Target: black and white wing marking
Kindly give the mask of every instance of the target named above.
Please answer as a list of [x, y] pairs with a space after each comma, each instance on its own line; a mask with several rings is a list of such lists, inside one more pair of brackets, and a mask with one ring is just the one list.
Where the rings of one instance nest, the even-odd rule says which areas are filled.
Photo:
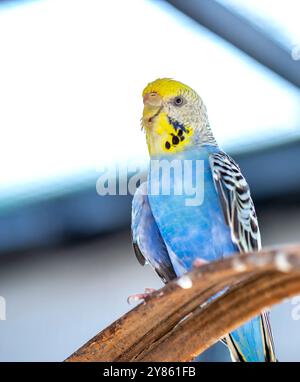
[[151, 265], [159, 276], [165, 283], [176, 277], [174, 269], [168, 253], [167, 248], [158, 228], [152, 213], [147, 194], [147, 183], [145, 182], [137, 189], [132, 202], [132, 221], [131, 226], [133, 247], [138, 261], [143, 265], [147, 262]]
[[[240, 252], [256, 251], [261, 249], [261, 241], [257, 218], [253, 202], [250, 195], [250, 189], [238, 166], [231, 157], [222, 152], [210, 154], [210, 164], [215, 185], [217, 191], [219, 196], [226, 223], [230, 226], [232, 239], [237, 246]], [[261, 316], [261, 321], [263, 337], [265, 360], [269, 362], [276, 362], [272, 332], [270, 325], [268, 312], [262, 312]], [[227, 343], [235, 360], [240, 361], [243, 359], [238, 347], [230, 334], [227, 339]]]
[[230, 226], [232, 239], [237, 246], [240, 252], [254, 251], [261, 249], [261, 241], [257, 218], [253, 202], [250, 195], [250, 189], [238, 166], [230, 156], [222, 152], [211, 154], [209, 159], [215, 186], [219, 196], [226, 223]]

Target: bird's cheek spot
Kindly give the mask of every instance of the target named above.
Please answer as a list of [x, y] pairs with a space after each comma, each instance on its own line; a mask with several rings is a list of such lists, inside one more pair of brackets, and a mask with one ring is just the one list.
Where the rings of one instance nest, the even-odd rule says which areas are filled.
[[173, 136], [172, 139], [172, 141], [173, 145], [177, 145], [180, 141], [178, 137], [177, 136]]
[[165, 147], [168, 151], [171, 147], [171, 144], [167, 141], [165, 144]]

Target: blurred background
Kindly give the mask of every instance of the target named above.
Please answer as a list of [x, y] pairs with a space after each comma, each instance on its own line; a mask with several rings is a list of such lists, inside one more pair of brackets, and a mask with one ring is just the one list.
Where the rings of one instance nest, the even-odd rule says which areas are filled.
[[[161, 283], [148, 267], [141, 268], [133, 254], [130, 241], [130, 222], [131, 196], [99, 196], [96, 191], [96, 183], [103, 165], [110, 169], [117, 163], [133, 161], [146, 169], [147, 150], [140, 122], [142, 108], [141, 91], [147, 83], [159, 77], [172, 77], [188, 84], [197, 90], [206, 103], [212, 128], [220, 145], [238, 161], [250, 184], [257, 209], [264, 246], [300, 241], [300, 29], [299, 25], [300, 3], [295, 0], [160, 0], [103, 1], [91, 0], [31, 0], [25, 1], [0, 1], [0, 164], [0, 294], [6, 301], [6, 318], [2, 312], [0, 323], [0, 361], [61, 361], [111, 322], [130, 309], [126, 301], [127, 295], [143, 291], [145, 287], [160, 287]], [[283, 361], [300, 361], [300, 320], [292, 314], [298, 300], [293, 299], [272, 309], [272, 321], [278, 358]], [[204, 354], [202, 360], [229, 361], [225, 346], [218, 344]]]

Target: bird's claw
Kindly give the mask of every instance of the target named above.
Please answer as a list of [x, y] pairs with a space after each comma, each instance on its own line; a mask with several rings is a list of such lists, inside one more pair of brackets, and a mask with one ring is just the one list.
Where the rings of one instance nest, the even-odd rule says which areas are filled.
[[193, 263], [193, 267], [197, 268], [202, 266], [208, 263], [209, 262], [202, 258], [196, 258]]
[[144, 293], [136, 294], [135, 294], [128, 296], [127, 300], [128, 304], [132, 304], [140, 301], [144, 301], [151, 296], [152, 293], [156, 291], [156, 289], [152, 288], [145, 288], [145, 289]]

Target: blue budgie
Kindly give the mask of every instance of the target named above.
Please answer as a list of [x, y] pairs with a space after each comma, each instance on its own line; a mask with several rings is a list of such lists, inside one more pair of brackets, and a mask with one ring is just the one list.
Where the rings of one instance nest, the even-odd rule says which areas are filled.
[[[189, 87], [177, 81], [165, 78], [157, 80], [147, 85], [143, 92], [144, 107], [142, 125], [146, 133], [146, 139], [151, 160], [149, 169], [148, 180], [138, 188], [133, 199], [132, 218], [132, 235], [135, 252], [140, 263], [148, 262], [165, 283], [191, 269], [196, 259], [203, 261], [212, 261], [223, 258], [236, 252], [259, 250], [261, 246], [258, 222], [248, 184], [234, 160], [219, 148], [209, 124], [205, 105], [197, 93]], [[234, 361], [247, 362], [275, 362], [276, 359], [268, 313], [264, 311], [260, 316], [256, 317], [231, 333], [224, 339]], [[197, 193], [197, 198], [191, 198], [191, 193], [187, 193], [188, 186]], [[164, 166], [170, 169], [168, 177], [164, 172]], [[169, 185], [169, 192], [162, 192], [162, 188]]]

